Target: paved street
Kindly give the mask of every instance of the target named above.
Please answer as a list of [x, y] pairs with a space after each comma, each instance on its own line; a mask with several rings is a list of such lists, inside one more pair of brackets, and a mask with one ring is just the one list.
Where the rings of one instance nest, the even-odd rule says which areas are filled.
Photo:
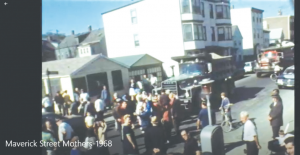
[[[239, 113], [244, 110], [248, 111], [250, 114], [250, 118], [253, 119], [257, 126], [258, 130], [259, 138], [262, 148], [259, 154], [262, 155], [269, 155], [270, 153], [267, 148], [267, 143], [271, 138], [272, 130], [269, 123], [267, 119], [268, 114], [270, 109], [269, 106], [272, 102], [270, 96], [271, 91], [278, 87], [267, 76], [259, 79], [253, 74], [249, 74], [244, 78], [236, 81], [236, 94], [235, 98], [231, 99], [231, 103], [235, 103], [232, 109], [232, 113], [235, 124], [238, 127], [229, 133], [225, 133], [224, 135], [226, 151], [226, 155], [242, 155], [245, 147], [241, 142], [241, 137], [242, 129], [239, 124]], [[294, 119], [294, 90], [290, 89], [279, 90], [282, 98], [284, 107], [284, 126], [281, 128], [284, 129], [286, 124]], [[114, 130], [114, 121], [112, 117], [108, 117], [106, 120], [109, 127], [107, 135], [109, 140], [112, 140], [113, 145], [110, 149], [111, 155], [122, 155], [122, 144], [118, 132]], [[182, 141], [180, 137], [173, 137], [172, 143], [169, 145], [168, 153], [183, 153], [183, 145]], [[181, 123], [180, 129], [195, 130], [195, 120], [187, 120]], [[146, 150], [144, 148], [143, 137], [137, 128], [135, 131], [137, 137], [137, 141], [139, 145], [140, 153], [142, 153]], [[288, 132], [294, 132], [294, 127], [293, 122], [289, 128]], [[221, 118], [219, 113], [216, 114], [219, 122]]]

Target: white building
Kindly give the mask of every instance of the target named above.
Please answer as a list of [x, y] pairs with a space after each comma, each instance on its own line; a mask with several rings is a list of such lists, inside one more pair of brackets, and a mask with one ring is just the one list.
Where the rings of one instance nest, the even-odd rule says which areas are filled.
[[172, 76], [172, 70], [170, 66], [175, 65], [175, 75], [179, 74], [178, 64], [170, 58], [174, 56], [181, 56], [187, 54], [193, 54], [206, 51], [208, 52], [212, 51], [221, 55], [230, 55], [233, 44], [232, 37], [229, 2], [214, 2], [195, 0], [142, 0], [128, 5], [102, 14], [103, 21], [105, 30], [107, 50], [108, 57], [118, 57], [122, 56], [147, 53], [155, 57], [164, 62], [163, 66], [168, 76]]
[[235, 58], [237, 62], [243, 61], [243, 38], [241, 33], [238, 27], [239, 26], [233, 25], [232, 28], [232, 36], [234, 44], [234, 48], [238, 49], [236, 51], [236, 58]]
[[268, 30], [263, 30], [264, 36], [264, 44], [263, 48], [265, 48], [269, 47], [270, 39], [270, 31]]
[[276, 29], [269, 29], [270, 33], [270, 35], [269, 44], [273, 45], [277, 45], [275, 44], [279, 43], [283, 42], [284, 38], [284, 33], [282, 28], [278, 28]]
[[262, 47], [264, 42], [263, 27], [263, 13], [264, 11], [259, 9], [253, 8], [242, 8], [238, 9], [231, 9], [231, 20], [233, 25], [237, 25], [242, 34], [243, 38], [243, 41], [244, 55], [255, 55], [259, 52]]

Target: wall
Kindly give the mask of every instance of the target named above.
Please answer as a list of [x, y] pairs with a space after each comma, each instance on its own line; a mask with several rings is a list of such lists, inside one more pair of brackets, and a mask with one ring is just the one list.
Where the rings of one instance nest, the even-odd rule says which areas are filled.
[[237, 25], [243, 37], [243, 48], [249, 50], [244, 51], [244, 55], [252, 55], [253, 53], [253, 37], [252, 18], [252, 12], [250, 8], [245, 8], [247, 9], [231, 9], [231, 19], [232, 25]]
[[[143, 54], [147, 53], [156, 58], [164, 62], [163, 66], [168, 76], [172, 75], [171, 65], [175, 65], [175, 74], [178, 75], [179, 71], [177, 62], [173, 61], [170, 57], [184, 55], [183, 41], [181, 23], [179, 1], [177, 0], [145, 0], [111, 12], [102, 15], [103, 19], [106, 41], [108, 57], [117, 57], [130, 55]], [[137, 19], [137, 24], [132, 25], [131, 18], [131, 9], [136, 9]], [[135, 48], [134, 39], [134, 34], [138, 34], [140, 46]]]
[[113, 90], [113, 83], [112, 78], [111, 71], [117, 70], [121, 70], [122, 71], [122, 75], [124, 87], [124, 89], [120, 91], [117, 91], [117, 93], [124, 94], [128, 92], [129, 88], [129, 74], [128, 69], [113, 62], [104, 58], [100, 58], [92, 63], [93, 64], [90, 64], [86, 67], [73, 75], [72, 74], [72, 78], [83, 77], [87, 76], [86, 75], [104, 72], [107, 72], [107, 77], [109, 85], [109, 90], [111, 95], [113, 95], [114, 91]]
[[[253, 37], [253, 45], [255, 45], [259, 44], [259, 46], [257, 46], [256, 51], [255, 53], [255, 50], [253, 54], [255, 54], [260, 53], [260, 49], [263, 47], [264, 43], [263, 25], [263, 14], [261, 13], [259, 13], [252, 11], [252, 17], [255, 17], [255, 22], [252, 21], [253, 33], [255, 32], [256, 35], [254, 39]], [[257, 18], [261, 19], [261, 22], [257, 22]]]
[[271, 33], [264, 33], [264, 48], [270, 47], [269, 46], [269, 38], [270, 40], [269, 35]]
[[264, 20], [267, 24], [268, 25], [268, 29], [273, 29], [282, 28], [283, 30], [284, 36], [285, 38], [283, 39], [290, 39], [290, 34], [289, 29], [290, 31], [289, 24], [289, 18], [287, 18], [291, 16], [279, 16], [275, 17], [265, 18]]
[[91, 56], [92, 54], [91, 48], [90, 45], [86, 45], [84, 46], [79, 46], [78, 49], [78, 57], [80, 57]]
[[72, 81], [70, 77], [65, 77], [60, 79], [61, 83], [61, 87], [62, 91], [63, 91], [67, 90], [68, 94], [69, 94], [72, 101], [74, 101], [74, 97], [73, 93], [74, 94], [73, 90], [74, 90], [72, 83]]
[[[69, 57], [77, 57], [77, 48], [75, 47], [71, 47], [67, 48], [58, 49], [54, 52], [56, 52], [56, 56], [57, 60], [65, 59], [69, 58], [68, 57], [67, 53], [69, 53]], [[60, 57], [58, 56], [61, 55]]]

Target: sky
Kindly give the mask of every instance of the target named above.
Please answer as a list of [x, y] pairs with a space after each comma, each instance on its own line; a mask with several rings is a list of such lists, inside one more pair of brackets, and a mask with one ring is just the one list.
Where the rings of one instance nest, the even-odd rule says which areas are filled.
[[[132, 3], [137, 0], [42, 0], [42, 33], [44, 34], [48, 32], [56, 32], [57, 29], [59, 33], [62, 33], [66, 35], [70, 35], [73, 29], [76, 33], [88, 32], [88, 26], [91, 25], [92, 29], [96, 29], [103, 28], [103, 25], [101, 13], [103, 13], [128, 4]], [[231, 0], [231, 4], [236, 8], [246, 8], [252, 7], [264, 10], [263, 16], [268, 17], [277, 16], [278, 10], [281, 9], [282, 11], [282, 15], [294, 15], [294, 10], [289, 0]]]

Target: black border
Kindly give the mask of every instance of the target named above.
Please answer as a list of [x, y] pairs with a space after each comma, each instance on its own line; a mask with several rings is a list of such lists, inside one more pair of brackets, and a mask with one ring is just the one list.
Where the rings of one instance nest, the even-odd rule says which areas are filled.
[[[23, 142], [31, 141], [35, 140], [39, 144], [41, 137], [41, 69], [41, 36], [42, 32], [41, 25], [41, 0], [0, 0], [0, 48], [2, 55], [0, 58], [0, 69], [1, 73], [0, 78], [2, 90], [0, 94], [1, 102], [1, 119], [0, 154], [17, 154], [40, 155], [42, 151], [40, 147], [18, 147], [20, 148], [5, 147], [6, 141]], [[5, 7], [4, 2], [8, 3]]]
[[[295, 78], [295, 91], [294, 89], [295, 95], [295, 119], [294, 117], [295, 123], [295, 132], [294, 130], [295, 138], [295, 155], [300, 153], [296, 153], [299, 152], [300, 152], [300, 140], [298, 139], [297, 138], [299, 133], [299, 129], [300, 119], [296, 119], [296, 118], [300, 118], [300, 111], [299, 113], [300, 107], [299, 103], [300, 101], [299, 99], [300, 95], [299, 96], [300, 89], [299, 84], [300, 78], [299, 80], [300, 74], [300, 65], [299, 67], [300, 62], [298, 60], [300, 59], [300, 55], [298, 51], [300, 50], [299, 45], [298, 47], [299, 41], [298, 36], [300, 36], [300, 32], [297, 28], [297, 25], [299, 28], [300, 24], [300, 21], [298, 21], [300, 18], [299, 19], [297, 15], [300, 15], [300, 9], [298, 9], [295, 7], [300, 5], [300, 2], [296, 0], [294, 0], [294, 9], [295, 14], [294, 18], [295, 24], [294, 28], [295, 26], [294, 34], [295, 32], [295, 37], [294, 41], [295, 45], [294, 49], [295, 53], [295, 60], [294, 58], [295, 64], [295, 71], [296, 69]], [[289, 0], [291, 5], [293, 0]]]

